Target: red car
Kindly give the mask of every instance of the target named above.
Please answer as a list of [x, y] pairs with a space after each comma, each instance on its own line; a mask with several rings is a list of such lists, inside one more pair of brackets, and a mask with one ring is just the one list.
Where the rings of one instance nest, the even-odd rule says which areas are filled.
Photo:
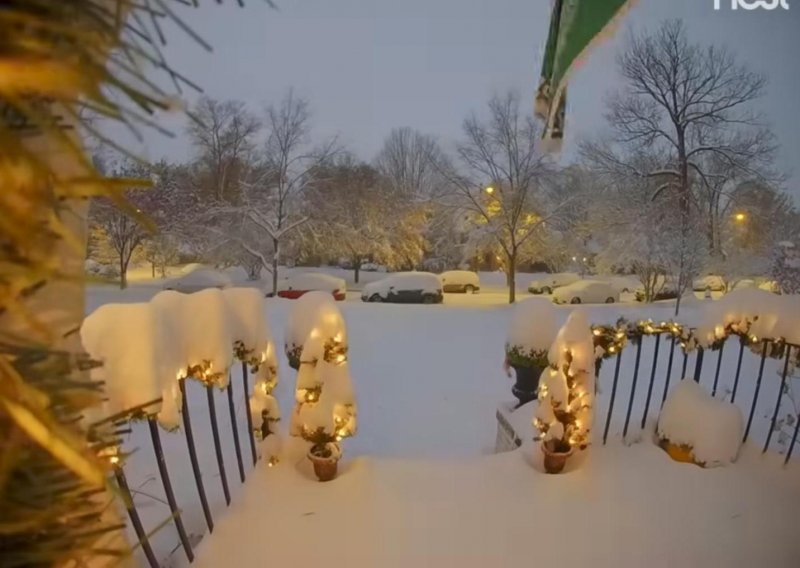
[[296, 299], [302, 296], [308, 292], [317, 291], [330, 292], [336, 301], [342, 301], [346, 299], [346, 283], [343, 279], [324, 274], [316, 273], [302, 273], [289, 277], [279, 284], [278, 297], [290, 299]]

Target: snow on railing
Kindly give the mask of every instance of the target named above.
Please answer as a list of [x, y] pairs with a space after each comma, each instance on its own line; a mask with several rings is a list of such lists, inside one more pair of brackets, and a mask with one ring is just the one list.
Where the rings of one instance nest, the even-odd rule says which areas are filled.
[[[143, 420], [147, 422], [162, 485], [181, 544], [190, 562], [195, 558], [170, 479], [158, 425], [168, 430], [179, 429], [181, 414], [190, 459], [198, 495], [209, 531], [213, 530], [213, 520], [201, 474], [186, 393], [186, 379], [200, 381], [206, 389], [212, 434], [223, 492], [228, 506], [230, 498], [213, 392], [214, 388], [226, 390], [240, 481], [246, 481], [231, 381], [232, 368], [237, 359], [241, 364], [248, 433], [253, 464], [258, 460], [255, 439], [265, 440], [264, 451], [271, 465], [276, 458], [272, 442], [277, 439], [270, 426], [279, 418], [278, 404], [271, 394], [277, 382], [277, 364], [274, 347], [264, 319], [263, 297], [257, 289], [232, 289], [222, 290], [211, 289], [191, 294], [163, 291], [149, 302], [134, 304], [105, 304], [87, 317], [81, 327], [81, 337], [87, 353], [101, 365], [92, 369], [92, 378], [105, 383], [106, 400], [102, 414], [110, 417], [96, 422], [112, 422], [120, 427], [129, 422]], [[159, 565], [141, 519], [133, 501], [124, 470], [125, 457], [119, 448], [105, 448], [103, 453], [111, 462], [135, 532], [149, 564], [154, 568]], [[252, 391], [248, 384], [248, 373], [253, 373], [255, 380]], [[97, 417], [86, 417], [91, 422]]]

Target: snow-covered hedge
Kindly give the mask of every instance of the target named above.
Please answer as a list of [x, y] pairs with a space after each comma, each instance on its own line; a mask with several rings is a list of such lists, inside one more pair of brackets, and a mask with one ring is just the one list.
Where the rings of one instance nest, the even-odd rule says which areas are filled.
[[[263, 300], [258, 291], [250, 289], [208, 289], [189, 295], [168, 291], [160, 292], [148, 303], [103, 305], [85, 319], [81, 329], [82, 342], [88, 354], [103, 365], [92, 371], [92, 377], [106, 383], [107, 411], [112, 414], [136, 409], [138, 414], [157, 415], [162, 426], [169, 429], [178, 427], [181, 404], [179, 379], [192, 378], [223, 388], [227, 385], [230, 368], [237, 358], [248, 364], [256, 376], [254, 388], [269, 396], [277, 380], [277, 365], [274, 348], [264, 318]], [[271, 413], [277, 415], [276, 405], [271, 401], [266, 401]], [[161, 403], [143, 409], [139, 407], [160, 398]]]
[[547, 366], [547, 355], [558, 332], [557, 319], [557, 310], [550, 301], [544, 298], [529, 298], [516, 304], [512, 313], [506, 341], [506, 361], [509, 366]]
[[693, 460], [697, 463], [706, 467], [724, 465], [735, 461], [741, 446], [744, 426], [741, 412], [737, 406], [723, 400], [712, 397], [702, 386], [689, 379], [682, 381], [671, 390], [659, 417], [657, 434], [661, 440], [690, 449]]
[[791, 343], [800, 344], [800, 295], [778, 295], [756, 288], [748, 288], [733, 291], [703, 309], [695, 334], [701, 344], [708, 346], [725, 337], [731, 332], [748, 334], [755, 342], [762, 338], [783, 339]]
[[[312, 330], [316, 327], [323, 333], [333, 329], [341, 330], [346, 334], [342, 318], [333, 298], [328, 292], [315, 291], [303, 295], [293, 303], [289, 315], [285, 338], [284, 349], [291, 367], [298, 370], [302, 349]], [[346, 336], [342, 339], [346, 342]]]

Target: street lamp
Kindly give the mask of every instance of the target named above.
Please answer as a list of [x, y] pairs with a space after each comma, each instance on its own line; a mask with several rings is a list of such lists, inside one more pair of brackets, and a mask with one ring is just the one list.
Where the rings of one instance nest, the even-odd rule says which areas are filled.
[[734, 217], [735, 221], [741, 223], [745, 221], [746, 219], [746, 214], [742, 212], [738, 212], [740, 213], [736, 213]]
[[485, 192], [489, 195], [491, 195], [493, 194], [495, 190], [494, 187], [490, 186], [489, 186], [485, 188]]

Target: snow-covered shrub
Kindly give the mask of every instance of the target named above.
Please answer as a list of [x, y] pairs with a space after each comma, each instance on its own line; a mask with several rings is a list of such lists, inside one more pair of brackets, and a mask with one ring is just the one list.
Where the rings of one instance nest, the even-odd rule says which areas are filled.
[[534, 426], [539, 430], [544, 444], [552, 452], [565, 453], [576, 447], [584, 450], [590, 442], [593, 420], [593, 405], [595, 389], [595, 359], [593, 335], [586, 314], [580, 310], [575, 310], [559, 332], [549, 351], [550, 366], [542, 374], [539, 385], [539, 405], [534, 416]]
[[313, 444], [311, 452], [320, 457], [338, 456], [341, 451], [338, 444], [342, 439], [354, 435], [357, 429], [357, 409], [348, 366], [347, 355], [346, 330], [343, 318], [334, 304], [322, 305], [314, 319], [314, 324], [303, 346], [297, 380], [296, 397], [297, 404], [293, 417], [292, 431]]
[[688, 379], [682, 381], [670, 391], [659, 418], [657, 431], [659, 439], [687, 449], [691, 452], [692, 458], [695, 462], [706, 467], [713, 467], [733, 462], [737, 458], [743, 435], [743, 417], [738, 407], [728, 402], [712, 397], [704, 388], [694, 381]]
[[[134, 411], [134, 417], [142, 418], [151, 414], [157, 414], [162, 426], [170, 430], [178, 427], [178, 416], [181, 400], [176, 377], [176, 369], [171, 362], [171, 354], [181, 348], [175, 336], [164, 332], [160, 315], [152, 305], [147, 303], [105, 304], [86, 317], [81, 328], [81, 339], [86, 352], [102, 365], [93, 369], [91, 373], [92, 379], [105, 382], [106, 405], [107, 414], [115, 414], [127, 411]], [[148, 405], [159, 398], [164, 399], [160, 405]]]
[[334, 311], [329, 311], [331, 323], [328, 325], [336, 325], [334, 313], [338, 313], [333, 298], [329, 293], [318, 291], [306, 293], [292, 304], [288, 319], [284, 345], [284, 349], [290, 365], [294, 369], [299, 369], [300, 357], [303, 347], [312, 329], [319, 324], [318, 320], [325, 306], [332, 306]]
[[548, 353], [558, 331], [556, 322], [557, 316], [557, 310], [547, 298], [530, 298], [516, 304], [512, 315], [505, 346], [507, 365], [514, 367], [536, 367], [543, 368], [548, 365]]

